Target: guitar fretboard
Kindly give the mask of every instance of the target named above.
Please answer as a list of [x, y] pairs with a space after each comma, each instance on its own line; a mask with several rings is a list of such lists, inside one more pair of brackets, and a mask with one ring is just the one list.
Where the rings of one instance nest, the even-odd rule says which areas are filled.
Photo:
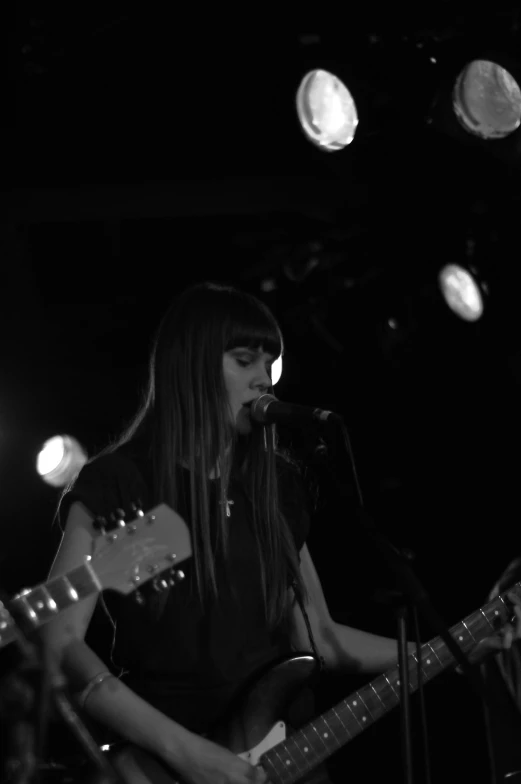
[[[400, 675], [397, 667], [381, 675], [317, 718], [262, 755], [260, 761], [273, 784], [293, 784], [400, 703]], [[450, 629], [450, 633], [464, 653], [468, 653], [476, 643], [494, 633], [499, 621], [500, 625], [506, 622], [509, 613], [504, 596], [500, 596]], [[442, 638], [438, 637], [421, 646], [420, 667], [416, 654], [409, 654], [409, 691], [413, 692], [418, 688], [421, 672], [421, 682], [427, 682], [456, 662]], [[521, 583], [517, 583], [511, 590], [521, 596]]]
[[0, 648], [14, 641], [16, 637], [14, 619], [20, 618], [29, 629], [36, 628], [50, 620], [61, 611], [99, 590], [100, 586], [92, 570], [87, 564], [83, 564], [63, 576], [55, 578], [34, 588], [17, 595], [8, 602], [4, 610], [0, 610]]

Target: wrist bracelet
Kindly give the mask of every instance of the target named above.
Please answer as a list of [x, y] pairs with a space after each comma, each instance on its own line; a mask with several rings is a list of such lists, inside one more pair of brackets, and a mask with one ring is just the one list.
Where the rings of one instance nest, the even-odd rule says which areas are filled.
[[112, 673], [108, 671], [103, 671], [92, 678], [87, 684], [83, 691], [79, 694], [78, 701], [80, 708], [84, 709], [86, 701], [94, 689], [96, 688], [108, 678], [114, 677]]

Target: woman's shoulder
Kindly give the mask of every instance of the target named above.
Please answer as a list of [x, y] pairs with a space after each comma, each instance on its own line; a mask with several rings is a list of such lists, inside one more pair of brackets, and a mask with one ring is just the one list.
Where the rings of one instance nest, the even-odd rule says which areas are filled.
[[135, 476], [138, 471], [138, 466], [132, 454], [127, 450], [123, 448], [118, 448], [114, 450], [102, 452], [90, 458], [82, 468], [77, 477], [74, 485], [77, 485], [89, 481], [109, 481], [107, 480], [123, 481], [127, 478], [131, 480]]
[[82, 468], [75, 479], [62, 498], [61, 503], [62, 516], [74, 501], [80, 501], [92, 514], [106, 517], [117, 508], [129, 509], [134, 505], [149, 505], [149, 490], [146, 474], [139, 462], [139, 455], [130, 444], [114, 449], [108, 449], [92, 457]]

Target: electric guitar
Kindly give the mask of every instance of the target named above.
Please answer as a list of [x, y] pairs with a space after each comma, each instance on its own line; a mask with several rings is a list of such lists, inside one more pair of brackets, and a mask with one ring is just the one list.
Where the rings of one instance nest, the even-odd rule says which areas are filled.
[[[342, 747], [386, 714], [400, 702], [399, 671], [397, 667], [388, 671], [296, 731], [292, 731], [281, 718], [291, 698], [316, 669], [316, 659], [312, 655], [304, 654], [286, 658], [257, 678], [240, 700], [228, 722], [224, 722], [210, 738], [254, 765], [262, 765], [272, 784], [295, 784]], [[496, 632], [499, 626], [504, 625], [512, 614], [505, 594], [499, 596], [450, 629], [450, 633], [466, 654], [475, 644]], [[415, 654], [409, 654], [409, 689], [412, 693], [418, 688], [420, 671], [422, 683], [428, 681], [455, 663], [453, 656], [440, 636], [423, 645], [419, 662]], [[133, 769], [138, 768], [140, 784], [172, 784], [177, 781], [175, 774], [146, 752], [134, 747], [127, 747], [126, 753], [131, 755]], [[521, 596], [521, 582], [517, 582], [510, 590]]]
[[178, 514], [164, 503], [145, 513], [138, 508], [135, 519], [126, 523], [121, 509], [116, 516], [116, 528], [108, 532], [104, 530], [94, 541], [94, 551], [83, 564], [63, 575], [21, 592], [4, 604], [0, 601], [0, 649], [16, 639], [17, 629], [15, 619], [20, 619], [29, 630], [35, 629], [51, 620], [64, 610], [91, 595], [109, 589], [125, 594], [134, 593], [139, 603], [143, 603], [144, 597], [138, 589], [150, 580], [155, 591], [162, 591], [184, 578], [183, 572], [176, 566], [190, 557], [192, 553], [189, 531], [186, 524]]

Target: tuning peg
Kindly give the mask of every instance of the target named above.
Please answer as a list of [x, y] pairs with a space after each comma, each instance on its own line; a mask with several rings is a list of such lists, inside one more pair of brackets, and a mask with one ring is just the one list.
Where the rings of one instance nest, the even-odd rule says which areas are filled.
[[123, 509], [119, 508], [110, 514], [109, 519], [112, 525], [120, 528], [125, 527], [126, 524], [124, 519], [125, 513]]
[[92, 524], [95, 529], [100, 531], [103, 535], [106, 533], [107, 521], [104, 516], [99, 515], [94, 519]]
[[155, 591], [160, 592], [169, 588], [170, 586], [169, 582], [163, 578], [155, 578], [152, 582], [152, 586]]
[[185, 574], [182, 570], [171, 568], [169, 571], [170, 577], [169, 582], [170, 580], [170, 585], [174, 585], [181, 581], [185, 578]]
[[145, 600], [141, 592], [137, 590], [134, 594], [134, 596], [135, 600], [138, 605], [143, 606], [145, 602]]
[[137, 502], [133, 502], [130, 504], [130, 508], [134, 516], [141, 517], [145, 516], [142, 508], [142, 504], [140, 500], [141, 499], [137, 499]]

